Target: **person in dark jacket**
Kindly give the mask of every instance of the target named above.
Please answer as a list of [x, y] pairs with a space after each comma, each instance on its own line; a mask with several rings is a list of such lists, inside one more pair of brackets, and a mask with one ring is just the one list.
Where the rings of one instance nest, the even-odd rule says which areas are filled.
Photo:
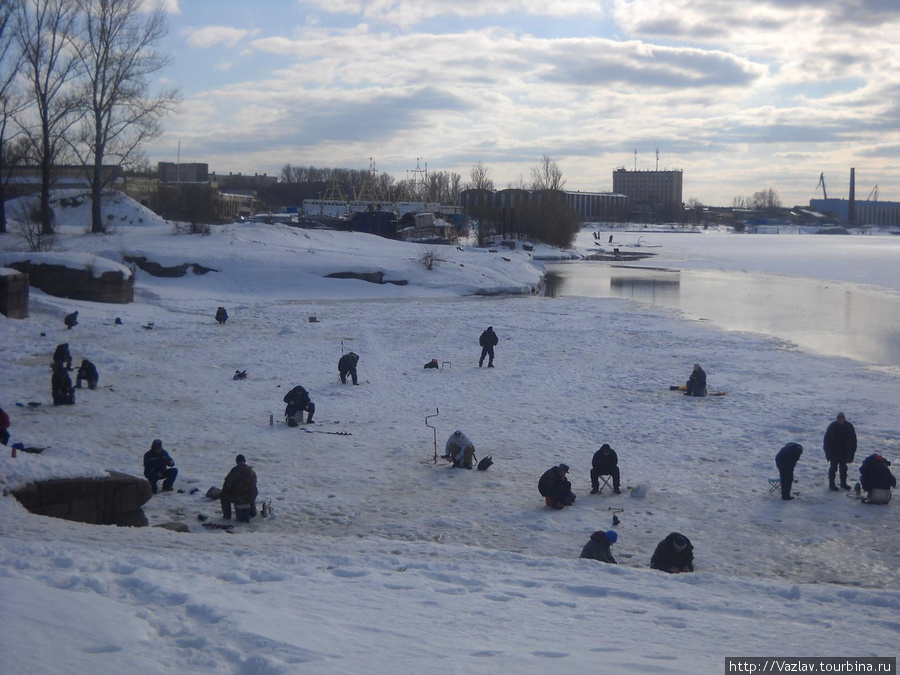
[[6, 411], [0, 408], [0, 443], [7, 446], [10, 436], [8, 429], [10, 426], [10, 419]]
[[539, 479], [538, 488], [541, 495], [545, 497], [545, 504], [555, 509], [562, 509], [573, 504], [576, 498], [571, 489], [571, 484], [566, 477], [569, 467], [565, 464], [560, 464], [547, 470]]
[[152, 441], [150, 450], [143, 455], [144, 477], [150, 482], [153, 494], [157, 494], [157, 481], [163, 480], [162, 491], [171, 491], [178, 472], [174, 466], [174, 462], [168, 453], [164, 450], [160, 438]]
[[425, 364], [424, 364], [423, 368], [426, 369], [438, 369], [439, 365], [437, 359], [432, 359], [431, 361]]
[[896, 487], [896, 479], [889, 468], [892, 463], [879, 454], [875, 453], [867, 457], [862, 463], [859, 470], [860, 474], [860, 486], [867, 494], [866, 503], [887, 504], [891, 498], [891, 489]]
[[358, 355], [352, 352], [350, 352], [341, 356], [338, 363], [339, 374], [342, 384], [346, 384], [346, 379], [349, 374], [351, 378], [353, 385], [358, 385], [357, 372], [357, 364], [359, 359]]
[[613, 488], [615, 494], [620, 494], [620, 472], [618, 466], [618, 460], [616, 452], [607, 444], [603, 444], [598, 451], [595, 452], [592, 459], [592, 468], [590, 472], [591, 484], [592, 485], [591, 494], [596, 494], [600, 492], [599, 483], [599, 476], [610, 475], [613, 480]]
[[776, 455], [775, 462], [779, 472], [782, 497], [783, 500], [790, 500], [794, 499], [790, 494], [794, 479], [794, 468], [803, 452], [803, 448], [800, 444], [793, 442], [788, 442]]
[[78, 320], [78, 311], [69, 314], [64, 318], [64, 322], [67, 328], [67, 330], [73, 328], [78, 323], [77, 318]]
[[687, 537], [677, 532], [672, 532], [663, 540], [659, 543], [651, 559], [651, 568], [669, 573], [693, 572], [693, 546]]
[[71, 370], [72, 357], [69, 351], [69, 347], [68, 343], [61, 343], [56, 348], [53, 357], [53, 362], [68, 370]]
[[218, 323], [222, 324], [226, 323], [227, 319], [229, 318], [226, 309], [220, 305], [217, 310], [215, 317]]
[[611, 552], [610, 548], [617, 540], [617, 533], [613, 530], [607, 531], [597, 531], [592, 534], [589, 540], [584, 546], [581, 553], [580, 558], [591, 559], [606, 563], [618, 564]]
[[75, 393], [67, 369], [55, 362], [54, 365], [54, 371], [51, 380], [52, 397], [54, 405], [70, 405], [75, 403]]
[[257, 484], [257, 477], [252, 467], [248, 466], [245, 458], [242, 454], [238, 454], [235, 460], [236, 464], [230, 471], [226, 477], [220, 495], [223, 516], [226, 520], [231, 518], [231, 504], [235, 504], [235, 514], [238, 522], [249, 522], [251, 517], [255, 517], [257, 513], [256, 508], [256, 499], [258, 495]]
[[840, 490], [836, 484], [836, 473], [840, 472], [840, 488], [847, 490], [851, 489], [847, 481], [847, 464], [853, 461], [857, 447], [857, 439], [853, 425], [847, 421], [843, 412], [839, 412], [835, 421], [828, 426], [823, 441], [823, 447], [826, 458], [830, 463], [829, 474], [829, 489], [835, 491]]
[[76, 377], [76, 388], [81, 388], [82, 379], [87, 383], [89, 389], [94, 390], [98, 384], [99, 376], [97, 369], [92, 362], [84, 358], [79, 368]]
[[308, 412], [306, 423], [312, 425], [315, 411], [315, 405], [310, 399], [308, 392], [303, 387], [298, 385], [284, 396], [283, 401], [287, 404], [284, 414], [289, 426], [296, 426], [302, 422], [302, 414], [304, 410]]
[[686, 384], [686, 388], [685, 395], [699, 397], [707, 397], [706, 375], [699, 363], [695, 363], [691, 374]]
[[498, 345], [499, 340], [493, 329], [490, 325], [481, 335], [479, 339], [479, 343], [482, 348], [481, 355], [479, 361], [479, 367], [482, 367], [485, 357], [488, 357], [488, 367], [493, 368], [494, 350], [494, 346]]

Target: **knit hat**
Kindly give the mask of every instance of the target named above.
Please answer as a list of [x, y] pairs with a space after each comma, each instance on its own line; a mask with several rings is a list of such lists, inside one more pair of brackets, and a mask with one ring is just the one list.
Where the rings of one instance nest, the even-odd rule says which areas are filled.
[[558, 470], [565, 472], [569, 472], [569, 468], [567, 464], [562, 463], [557, 466]]
[[238, 454], [235, 459], [236, 463], [246, 463], [246, 460], [243, 454]]
[[151, 445], [151, 449], [162, 449], [162, 441], [159, 439], [154, 439]]
[[618, 537], [617, 533], [613, 530], [605, 531], [605, 534], [608, 544], [612, 545], [616, 542]]
[[606, 450], [612, 450], [611, 446], [608, 444], [604, 443], [600, 448], [601, 451]]

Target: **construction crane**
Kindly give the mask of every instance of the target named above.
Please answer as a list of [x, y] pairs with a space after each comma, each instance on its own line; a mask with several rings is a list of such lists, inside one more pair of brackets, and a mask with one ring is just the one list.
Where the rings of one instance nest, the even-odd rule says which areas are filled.
[[878, 201], [878, 186], [877, 183], [869, 194], [867, 198], [867, 201], [872, 201], [873, 199], [873, 194], [874, 196], [874, 201]]
[[816, 191], [821, 186], [823, 193], [823, 198], [827, 200], [827, 194], [824, 176], [824, 173], [821, 173], [820, 176], [819, 181], [816, 187]]

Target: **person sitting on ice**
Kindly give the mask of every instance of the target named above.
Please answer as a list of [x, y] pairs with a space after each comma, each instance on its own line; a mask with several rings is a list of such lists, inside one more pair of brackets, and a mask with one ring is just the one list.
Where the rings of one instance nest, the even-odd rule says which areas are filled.
[[163, 480], [162, 490], [166, 492], [172, 490], [178, 471], [174, 466], [174, 462], [170, 456], [164, 449], [160, 438], [152, 441], [150, 450], [143, 455], [144, 477], [150, 482], [153, 494], [157, 494], [157, 481]]
[[690, 572], [694, 572], [693, 561], [693, 546], [687, 537], [677, 532], [672, 532], [663, 540], [659, 543], [651, 559], [651, 568], [673, 574]]
[[86, 359], [83, 359], [76, 376], [76, 388], [81, 388], [82, 379], [87, 383], [89, 389], [94, 390], [98, 384], [99, 376], [98, 372], [94, 364], [90, 361]]
[[592, 534], [589, 540], [584, 546], [581, 553], [580, 558], [591, 559], [606, 563], [618, 564], [611, 552], [610, 548], [617, 540], [617, 533], [613, 530], [607, 531], [597, 531]]
[[686, 384], [685, 395], [699, 397], [703, 397], [707, 396], [706, 375], [699, 363], [695, 363], [691, 374]]
[[357, 364], [359, 360], [359, 356], [353, 352], [350, 352], [341, 356], [338, 363], [339, 374], [342, 384], [346, 384], [346, 379], [349, 374], [351, 378], [353, 385], [358, 385], [357, 372]]
[[460, 430], [456, 430], [448, 439], [445, 445], [445, 452], [443, 457], [452, 463], [453, 468], [459, 468], [472, 469], [474, 464], [475, 452], [474, 446], [465, 434]]
[[545, 498], [545, 505], [555, 509], [562, 509], [573, 504], [576, 498], [571, 489], [571, 483], [565, 478], [569, 470], [568, 465], [562, 463], [547, 470], [541, 477], [538, 484], [539, 493]]
[[439, 365], [436, 357], [422, 367], [425, 369], [439, 369]]
[[73, 328], [79, 322], [77, 321], [79, 312], [75, 310], [75, 312], [69, 314], [64, 318], [64, 322], [67, 328], [67, 330]]
[[891, 488], [896, 487], [896, 479], [889, 468], [891, 463], [880, 454], [874, 453], [867, 457], [860, 466], [860, 485], [863, 491], [867, 492], [866, 503], [875, 504], [887, 504], [892, 497]]
[[58, 364], [62, 367], [68, 370], [71, 370], [72, 357], [71, 356], [68, 343], [62, 343], [57, 346], [54, 352], [53, 359], [54, 364]]
[[284, 415], [288, 425], [294, 427], [301, 423], [304, 411], [308, 412], [306, 423], [313, 424], [313, 416], [315, 412], [315, 405], [310, 399], [308, 392], [301, 385], [295, 387], [284, 396], [283, 400], [287, 405], [285, 409]]
[[590, 493], [595, 494], [599, 493], [599, 477], [607, 475], [611, 476], [613, 481], [613, 489], [615, 494], [621, 494], [620, 487], [620, 472], [618, 466], [618, 460], [616, 452], [608, 444], [604, 444], [593, 454], [590, 476], [592, 487]]
[[67, 369], [63, 367], [60, 363], [54, 361], [54, 371], [51, 380], [52, 399], [54, 405], [70, 405], [75, 403], [75, 393]]
[[228, 318], [228, 313], [224, 307], [220, 306], [217, 310], [215, 318], [219, 324], [225, 324]]
[[258, 495], [257, 484], [257, 477], [252, 467], [248, 466], [244, 455], [238, 454], [235, 459], [236, 463], [226, 477], [220, 495], [223, 518], [227, 520], [231, 518], [231, 505], [234, 504], [237, 522], [250, 522], [250, 518], [257, 516], [256, 499]]

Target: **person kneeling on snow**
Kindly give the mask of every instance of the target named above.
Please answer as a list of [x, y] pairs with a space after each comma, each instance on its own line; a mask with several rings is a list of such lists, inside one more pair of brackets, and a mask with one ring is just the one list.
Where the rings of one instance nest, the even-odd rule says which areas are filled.
[[693, 572], [693, 546], [687, 537], [677, 532], [672, 532], [663, 540], [659, 543], [651, 559], [651, 568], [669, 573]]
[[617, 533], [612, 530], [607, 531], [597, 531], [592, 534], [589, 540], [583, 548], [581, 553], [580, 558], [591, 559], [606, 563], [618, 564], [611, 552], [610, 548], [617, 540]]
[[302, 422], [302, 415], [303, 411], [308, 411], [306, 423], [312, 425], [315, 411], [315, 405], [310, 399], [308, 392], [303, 387], [298, 385], [285, 395], [283, 400], [287, 405], [284, 412], [285, 418], [289, 426], [296, 426]]
[[562, 509], [573, 504], [576, 498], [571, 489], [571, 484], [566, 477], [569, 468], [566, 464], [562, 463], [557, 466], [552, 467], [545, 472], [539, 480], [538, 487], [540, 493], [545, 499], [546, 505], [556, 509]]
[[474, 446], [464, 433], [460, 430], [456, 430], [448, 439], [445, 445], [445, 453], [443, 457], [452, 463], [453, 468], [459, 468], [472, 469], [474, 464], [475, 452]]
[[98, 372], [94, 364], [90, 361], [84, 358], [78, 370], [76, 378], [76, 388], [81, 388], [82, 379], [87, 383], [89, 389], [94, 390], [98, 384], [99, 376]]
[[144, 476], [150, 482], [153, 494], [157, 494], [157, 481], [163, 480], [162, 491], [171, 491], [178, 472], [174, 466], [174, 462], [168, 453], [164, 450], [160, 439], [152, 440], [151, 449], [144, 456], [143, 460], [144, 466]]
[[860, 486], [867, 494], [866, 503], [877, 504], [887, 504], [891, 498], [891, 488], [896, 487], [896, 479], [889, 468], [891, 463], [879, 454], [875, 453], [867, 457], [863, 462], [859, 470], [860, 474]]
[[226, 520], [231, 518], [231, 505], [234, 503], [237, 522], [249, 522], [251, 517], [257, 516], [256, 499], [258, 495], [257, 484], [257, 478], [254, 470], [246, 464], [246, 459], [242, 454], [238, 454], [235, 460], [236, 464], [230, 471], [226, 477], [221, 492], [220, 497], [223, 516]]

